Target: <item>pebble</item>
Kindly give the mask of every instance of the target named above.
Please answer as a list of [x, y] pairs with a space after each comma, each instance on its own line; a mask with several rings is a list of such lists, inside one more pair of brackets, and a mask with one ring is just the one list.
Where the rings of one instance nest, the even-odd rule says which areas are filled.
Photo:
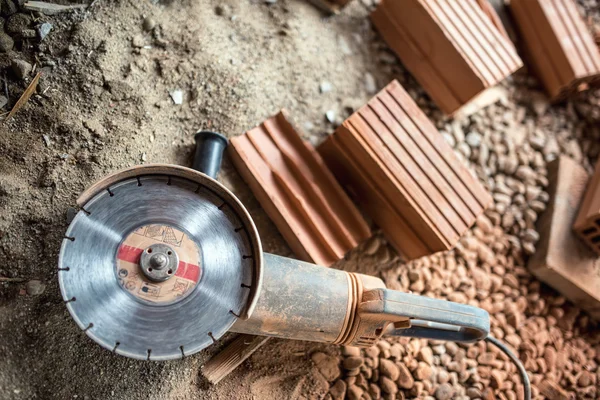
[[433, 353], [431, 348], [429, 347], [425, 347], [421, 348], [417, 356], [417, 359], [426, 363], [429, 365], [433, 365]]
[[16, 59], [11, 62], [11, 67], [13, 71], [19, 79], [24, 79], [24, 78], [29, 76], [32, 71], [33, 68], [31, 64], [23, 60]]
[[381, 386], [382, 391], [387, 393], [390, 394], [395, 394], [398, 392], [398, 388], [394, 381], [385, 376], [381, 377], [379, 382]]
[[333, 87], [331, 83], [327, 81], [320, 82], [319, 89], [321, 93], [328, 93], [332, 91]]
[[328, 122], [333, 124], [336, 120], [336, 112], [333, 110], [328, 110], [325, 114], [325, 116]]
[[363, 363], [363, 358], [361, 357], [352, 356], [344, 359], [343, 364], [344, 369], [349, 370], [355, 369], [360, 367]]
[[14, 41], [11, 36], [1, 31], [0, 32], [0, 51], [5, 52], [5, 53], [13, 49], [14, 45]]
[[331, 394], [332, 400], [344, 400], [346, 393], [347, 388], [346, 381], [345, 383], [342, 379], [338, 380], [330, 387], [329, 392]]
[[429, 379], [432, 373], [432, 368], [427, 363], [423, 362], [419, 362], [415, 374], [415, 378], [422, 381]]
[[30, 280], [26, 285], [26, 291], [28, 295], [33, 296], [37, 296], [43, 294], [45, 290], [46, 286], [42, 281], [38, 280]]
[[312, 354], [311, 358], [314, 363], [319, 371], [323, 376], [327, 380], [331, 382], [335, 380], [339, 377], [341, 372], [339, 367], [337, 358], [321, 352], [317, 352]]
[[377, 91], [377, 85], [376, 81], [374, 77], [371, 73], [367, 72], [364, 77], [365, 83], [365, 90], [370, 94], [375, 94]]
[[474, 148], [476, 148], [480, 146], [482, 141], [482, 137], [480, 133], [473, 131], [472, 131], [468, 133], [466, 137], [466, 141], [468, 145]]
[[381, 375], [389, 378], [394, 381], [399, 378], [400, 372], [398, 367], [393, 361], [383, 358], [381, 358], [379, 362], [379, 368]]
[[413, 386], [415, 382], [413, 377], [408, 369], [405, 364], [401, 363], [402, 364], [398, 364], [399, 375], [397, 380], [396, 381], [399, 387], [405, 389], [411, 389]]
[[351, 385], [348, 389], [347, 395], [349, 400], [361, 400], [362, 396], [363, 396], [364, 390], [356, 385]]
[[153, 30], [156, 25], [156, 23], [154, 19], [150, 17], [145, 17], [142, 23], [142, 28], [146, 31], [148, 32]]
[[342, 349], [342, 353], [345, 357], [346, 356], [360, 357], [361, 353], [360, 349], [359, 347], [349, 346], [343, 346]]
[[183, 104], [183, 91], [179, 89], [172, 90], [174, 91], [169, 92], [169, 94], [172, 100], [175, 105], [179, 105]]
[[446, 383], [439, 385], [435, 392], [435, 399], [438, 400], [448, 400], [452, 399], [454, 395], [454, 391], [451, 385], [447, 383]]
[[53, 28], [52, 24], [48, 22], [43, 22], [37, 26], [37, 34], [40, 41], [43, 41], [48, 35]]
[[4, 26], [6, 32], [16, 34], [21, 33], [21, 31], [28, 28], [32, 21], [31, 17], [26, 14], [18, 13], [10, 16], [7, 20]]
[[8, 102], [8, 98], [6, 96], [2, 95], [0, 95], [0, 108], [4, 108], [6, 106]]

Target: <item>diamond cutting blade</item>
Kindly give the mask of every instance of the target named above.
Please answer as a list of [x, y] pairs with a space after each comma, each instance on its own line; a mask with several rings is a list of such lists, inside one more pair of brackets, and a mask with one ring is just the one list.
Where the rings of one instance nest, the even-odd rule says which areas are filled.
[[[147, 175], [124, 179], [95, 194], [75, 217], [69, 227], [59, 257], [59, 280], [61, 291], [71, 315], [88, 336], [104, 347], [119, 354], [138, 359], [167, 360], [189, 355], [210, 345], [227, 331], [246, 307], [253, 286], [257, 281], [252, 265], [255, 251], [250, 234], [254, 231], [229, 203], [233, 195], [223, 196], [213, 189], [181, 177], [161, 175]], [[163, 275], [171, 275], [165, 282], [150, 280], [141, 270], [140, 257], [155, 248], [174, 253], [169, 268]]]

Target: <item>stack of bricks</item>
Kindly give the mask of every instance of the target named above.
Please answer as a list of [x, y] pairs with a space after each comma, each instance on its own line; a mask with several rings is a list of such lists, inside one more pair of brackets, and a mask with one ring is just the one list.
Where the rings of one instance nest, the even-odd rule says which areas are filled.
[[432, 123], [418, 107], [397, 81], [393, 81], [364, 106], [351, 116], [319, 147], [319, 151], [333, 172], [355, 197], [365, 210], [382, 229], [390, 242], [407, 259], [413, 259], [450, 249], [454, 246], [463, 234], [492, 201], [490, 195], [456, 156]]
[[528, 62], [541, 80], [551, 98], [559, 100], [572, 93], [600, 85], [600, 53], [592, 35], [588, 30], [584, 21], [578, 12], [576, 4], [573, 0], [511, 0], [510, 5], [512, 13], [522, 37], [522, 41], [529, 56]]
[[381, 35], [398, 56], [405, 66], [423, 87], [441, 110], [447, 114], [454, 114], [465, 105], [487, 89], [497, 84], [522, 66], [522, 62], [510, 40], [495, 26], [492, 20], [486, 13], [494, 13], [494, 9], [486, 8], [485, 13], [475, 0], [454, 0], [450, 1], [428, 0], [383, 0], [372, 14], [371, 18]]
[[575, 221], [573, 228], [582, 240], [595, 252], [600, 254], [600, 163], [598, 163], [594, 174], [589, 182]]
[[303, 141], [283, 111], [242, 135], [230, 139], [229, 151], [236, 167], [278, 229], [298, 258], [324, 266], [329, 266], [340, 259], [360, 242], [370, 236], [370, 229], [358, 211], [312, 146]]

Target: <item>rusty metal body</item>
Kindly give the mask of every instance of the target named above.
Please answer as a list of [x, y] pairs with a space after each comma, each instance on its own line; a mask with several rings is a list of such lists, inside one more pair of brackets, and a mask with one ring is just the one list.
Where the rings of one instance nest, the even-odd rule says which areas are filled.
[[263, 286], [254, 311], [249, 319], [237, 321], [230, 330], [234, 332], [283, 338], [367, 347], [372, 346], [383, 334], [471, 342], [485, 338], [489, 329], [489, 316], [486, 311], [470, 306], [403, 293], [385, 288], [383, 281], [375, 277], [331, 269], [300, 261], [264, 253]]

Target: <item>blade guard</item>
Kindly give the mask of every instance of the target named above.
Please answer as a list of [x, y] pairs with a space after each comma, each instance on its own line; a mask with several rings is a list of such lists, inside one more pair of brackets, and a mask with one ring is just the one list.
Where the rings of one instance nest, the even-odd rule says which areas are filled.
[[250, 317], [257, 303], [262, 286], [263, 264], [263, 252], [257, 229], [249, 213], [236, 196], [220, 183], [210, 176], [192, 169], [170, 164], [149, 164], [136, 166], [121, 170], [111, 174], [96, 182], [81, 194], [77, 200], [77, 205], [82, 209], [94, 196], [121, 181], [132, 178], [153, 175], [163, 175], [183, 178], [205, 186], [227, 202], [239, 216], [248, 230], [251, 244], [255, 255], [253, 267], [254, 271], [250, 294], [246, 308], [240, 312], [239, 318], [243, 320]]

